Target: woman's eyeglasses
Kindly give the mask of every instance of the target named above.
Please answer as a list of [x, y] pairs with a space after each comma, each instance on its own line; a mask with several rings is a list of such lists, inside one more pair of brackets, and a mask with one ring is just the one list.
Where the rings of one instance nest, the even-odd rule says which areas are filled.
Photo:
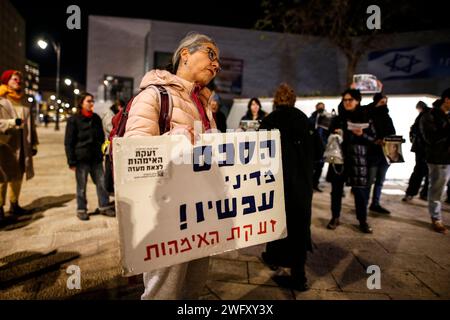
[[217, 73], [221, 71], [221, 66], [220, 68], [221, 63], [215, 51], [208, 47], [204, 46], [199, 46], [197, 50], [201, 50], [204, 52], [206, 52], [210, 61], [213, 62], [217, 61], [218, 64]]
[[355, 100], [356, 99], [351, 98], [349, 99], [343, 99], [341, 100], [345, 103], [346, 102], [351, 102]]

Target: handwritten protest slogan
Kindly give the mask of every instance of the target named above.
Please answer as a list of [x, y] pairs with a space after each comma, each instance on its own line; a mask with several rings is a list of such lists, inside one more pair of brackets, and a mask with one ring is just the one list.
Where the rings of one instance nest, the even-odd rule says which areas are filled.
[[122, 270], [124, 275], [128, 276], [237, 249], [264, 243], [286, 237], [287, 233], [284, 203], [283, 179], [279, 130], [271, 131], [205, 134], [193, 145], [183, 136], [170, 136], [118, 138], [114, 140], [115, 199], [119, 226]]

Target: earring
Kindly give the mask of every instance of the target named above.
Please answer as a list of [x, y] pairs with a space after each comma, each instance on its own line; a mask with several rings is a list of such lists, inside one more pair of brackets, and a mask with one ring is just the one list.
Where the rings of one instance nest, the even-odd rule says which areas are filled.
[[185, 67], [187, 64], [187, 60], [185, 60], [184, 63]]

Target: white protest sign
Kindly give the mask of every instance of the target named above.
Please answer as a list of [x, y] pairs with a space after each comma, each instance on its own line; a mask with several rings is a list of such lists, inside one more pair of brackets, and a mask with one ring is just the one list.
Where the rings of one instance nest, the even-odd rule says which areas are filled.
[[185, 136], [169, 136], [116, 138], [113, 143], [116, 210], [119, 222], [121, 261], [124, 276], [128, 276], [236, 249], [273, 241], [287, 236], [281, 157], [280, 134], [275, 131], [204, 134], [193, 147]]

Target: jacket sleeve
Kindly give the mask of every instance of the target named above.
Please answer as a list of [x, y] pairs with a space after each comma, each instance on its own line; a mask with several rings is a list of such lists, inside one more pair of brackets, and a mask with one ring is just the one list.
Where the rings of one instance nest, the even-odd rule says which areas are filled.
[[[0, 132], [3, 133], [10, 129], [15, 128], [16, 124], [15, 119], [13, 118], [0, 118]], [[0, 108], [7, 108], [2, 105], [0, 103]]]
[[107, 110], [103, 115], [101, 119], [104, 132], [106, 137], [104, 138], [108, 139], [109, 137], [110, 132], [111, 132], [113, 127], [112, 123], [112, 119], [114, 116], [112, 112], [109, 111], [111, 110]]
[[433, 120], [433, 116], [430, 111], [421, 117], [419, 125], [420, 131], [424, 140], [427, 144], [431, 145], [445, 141], [448, 137], [448, 131], [443, 127], [438, 127]]
[[31, 143], [32, 147], [36, 147], [39, 143], [36, 127], [36, 124], [34, 118], [33, 119], [31, 112], [30, 114], [30, 121], [31, 139]]
[[64, 141], [65, 147], [66, 155], [69, 167], [76, 166], [77, 162], [75, 151], [77, 132], [74, 116], [67, 121], [67, 123], [65, 135], [65, 143]]
[[124, 137], [141, 136], [153, 136], [160, 135], [159, 128], [159, 117], [160, 107], [158, 93], [153, 88], [148, 88], [135, 97], [130, 108]]
[[6, 131], [10, 129], [15, 128], [15, 119], [0, 119], [0, 131], [1, 133], [5, 133]]

